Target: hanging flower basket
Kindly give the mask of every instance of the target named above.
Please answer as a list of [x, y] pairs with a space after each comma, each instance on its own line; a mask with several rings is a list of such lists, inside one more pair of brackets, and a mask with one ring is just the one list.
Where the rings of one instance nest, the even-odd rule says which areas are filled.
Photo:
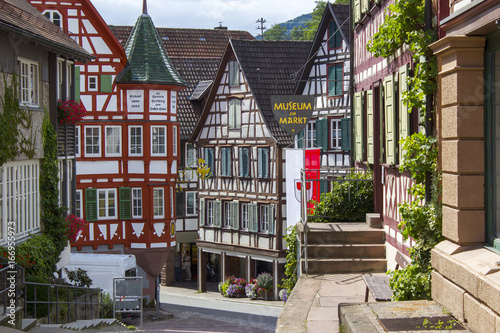
[[61, 101], [60, 99], [57, 104], [58, 116], [58, 122], [61, 124], [69, 124], [73, 125], [80, 121], [86, 116], [86, 111], [84, 107], [79, 103], [73, 100]]
[[78, 236], [83, 230], [86, 226], [87, 222], [73, 214], [71, 214], [66, 217], [67, 225], [67, 229], [66, 234], [70, 242], [74, 243], [78, 237]]

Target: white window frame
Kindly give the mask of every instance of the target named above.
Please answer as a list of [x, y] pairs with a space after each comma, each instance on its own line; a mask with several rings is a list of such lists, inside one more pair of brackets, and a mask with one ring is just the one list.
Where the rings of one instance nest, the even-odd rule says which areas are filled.
[[[117, 188], [111, 189], [97, 189], [97, 210], [98, 220], [102, 220], [117, 219], [117, 203], [118, 199], [117, 192]], [[102, 194], [104, 196], [104, 200], [100, 199]], [[101, 213], [104, 212], [104, 214]]]
[[79, 126], [75, 126], [75, 156], [77, 157], [81, 157], [81, 145], [80, 141], [81, 135], [81, 127]]
[[0, 244], [3, 245], [7, 244], [8, 231], [14, 231], [16, 241], [40, 231], [40, 215], [41, 211], [40, 206], [39, 180], [40, 172], [39, 160], [25, 160], [27, 161], [6, 162], [0, 169]]
[[[185, 215], [188, 216], [193, 216], [197, 215], [197, 192], [195, 191], [188, 191], [187, 193], [186, 191], [185, 202]], [[192, 207], [190, 210], [190, 206]]]
[[[143, 126], [139, 126], [133, 125], [135, 126], [129, 126], [129, 156], [135, 156], [139, 157], [143, 156]], [[137, 134], [137, 130], [140, 130], [140, 134], [138, 136]], [[133, 148], [135, 148], [135, 152], [133, 152]], [[138, 139], [141, 142], [137, 142]]]
[[132, 200], [132, 218], [142, 218], [142, 209], [143, 211], [142, 204], [142, 188], [131, 188]]
[[[85, 131], [85, 146], [84, 144], [85, 150], [85, 157], [101, 157], [101, 127], [99, 126], [86, 126], [84, 127]], [[93, 139], [97, 137], [98, 141], [97, 143], [92, 142], [89, 146], [87, 143], [87, 138], [89, 140], [89, 135], [87, 133], [87, 129], [97, 130], [98, 135], [96, 136], [95, 136], [93, 132], [90, 138]], [[88, 146], [93, 148], [96, 147], [98, 148], [98, 152], [96, 153], [93, 152], [89, 153], [87, 151]]]
[[[55, 25], [63, 29], [63, 16], [59, 11], [55, 10], [46, 10], [41, 13], [46, 17]], [[55, 18], [54, 15], [55, 14], [59, 15], [59, 18]], [[49, 14], [48, 16], [46, 15]]]
[[191, 167], [191, 168], [196, 167], [197, 161], [197, 149], [195, 145], [191, 143], [186, 143], [185, 148], [186, 154], [185, 158], [185, 162], [186, 166]]
[[242, 102], [241, 99], [235, 98], [233, 98], [228, 101], [228, 128], [231, 129], [240, 129], [241, 127], [241, 106]]
[[214, 210], [215, 212], [215, 201], [213, 200], [207, 200], [206, 203], [206, 207], [207, 211], [206, 216], [206, 221], [205, 225], [209, 226], [213, 226], [214, 225], [215, 217]]
[[250, 217], [250, 204], [248, 203], [242, 203], [241, 208], [241, 229], [244, 230], [248, 230], [249, 223]]
[[77, 189], [75, 195], [75, 215], [78, 217], [83, 218], [83, 206], [82, 195], [83, 191], [81, 189]]
[[[167, 130], [166, 126], [151, 126], [151, 156], [167, 156]], [[163, 130], [163, 134], [159, 133], [155, 134], [155, 130]], [[163, 152], [159, 152], [159, 148], [163, 148]], [[161, 138], [163, 138], [163, 142], [159, 142]], [[156, 148], [156, 153], [155, 151]]]
[[315, 148], [316, 141], [317, 137], [316, 130], [316, 123], [315, 121], [311, 121], [307, 124], [304, 138], [305, 144], [305, 148]]
[[269, 228], [269, 224], [271, 220], [269, 214], [270, 214], [269, 209], [270, 208], [269, 205], [260, 205], [260, 232], [268, 232]]
[[94, 75], [91, 75], [87, 76], [88, 83], [87, 87], [87, 91], [98, 91], [98, 76]]
[[173, 126], [173, 141], [172, 145], [173, 151], [173, 156], [177, 156], [178, 154], [178, 130], [177, 126]]
[[[62, 92], [64, 88], [66, 91], [66, 100], [71, 99], [72, 73], [72, 66], [73, 62], [66, 60], [62, 58], [58, 58], [57, 65], [57, 99], [62, 101], [63, 97]], [[66, 62], [66, 86], [64, 87], [62, 86], [64, 82], [63, 77], [63, 67]]]
[[153, 188], [153, 218], [156, 219], [163, 218], [165, 217], [165, 213], [164, 192], [164, 188]]
[[224, 211], [223, 228], [230, 228], [231, 226], [232, 208], [232, 202], [230, 201], [223, 201], [224, 205]]
[[40, 98], [40, 66], [38, 63], [22, 58], [18, 58], [19, 72], [19, 83], [20, 95], [19, 100], [21, 105], [24, 105], [30, 107], [38, 107]]
[[105, 157], [119, 157], [122, 155], [121, 150], [122, 152], [121, 145], [121, 126], [105, 126]]
[[341, 139], [342, 135], [341, 130], [341, 118], [330, 119], [330, 126], [331, 140], [330, 145], [331, 149], [336, 150], [341, 150]]

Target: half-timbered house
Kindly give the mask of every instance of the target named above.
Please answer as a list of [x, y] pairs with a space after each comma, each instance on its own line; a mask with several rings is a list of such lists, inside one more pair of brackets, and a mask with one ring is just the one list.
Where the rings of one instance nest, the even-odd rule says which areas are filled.
[[215, 256], [219, 262], [220, 277], [231, 274], [249, 279], [264, 271], [274, 275], [274, 292], [277, 297], [277, 285], [282, 275], [285, 256], [283, 236], [286, 223], [284, 186], [285, 178], [284, 170], [285, 160], [284, 148], [293, 144], [293, 139], [282, 129], [274, 118], [271, 107], [271, 95], [292, 95], [296, 84], [292, 74], [300, 74], [312, 42], [286, 41], [254, 41], [230, 40], [209, 94], [207, 103], [191, 138], [199, 146], [199, 155], [211, 172], [199, 182], [199, 230], [198, 251], [199, 289], [205, 290], [205, 267], [207, 258]]
[[398, 167], [402, 159], [400, 140], [418, 130], [417, 112], [409, 113], [407, 108], [402, 102], [401, 96], [406, 89], [406, 77], [413, 65], [409, 49], [401, 49], [391, 58], [374, 57], [367, 49], [367, 43], [377, 31], [383, 21], [387, 7], [391, 1], [379, 1], [372, 4], [364, 0], [355, 0], [353, 8], [354, 34], [354, 46], [352, 56], [354, 60], [354, 89], [352, 119], [353, 124], [353, 157], [357, 167], [373, 169], [374, 182], [375, 212], [380, 214], [386, 234], [386, 251], [388, 267], [395, 267], [394, 259], [397, 250], [408, 256], [408, 249], [412, 244], [411, 238], [405, 242], [398, 228], [400, 217], [397, 204], [409, 201], [408, 189], [412, 183], [410, 175], [399, 171]]
[[[213, 29], [195, 29], [157, 28], [166, 51], [173, 65], [186, 83], [186, 88], [177, 94], [177, 113], [180, 126], [180, 152], [181, 160], [179, 161], [176, 197], [176, 236], [177, 250], [183, 255], [187, 249], [191, 254], [192, 262], [192, 276], [197, 276], [197, 256], [196, 241], [198, 237], [198, 183], [197, 168], [198, 164], [196, 144], [188, 141], [198, 121], [219, 64], [226, 48], [229, 38], [253, 40], [255, 39], [249, 32], [228, 30], [223, 27], [217, 27]], [[131, 26], [116, 26], [110, 25], [110, 29], [123, 46], [125, 44], [132, 30]], [[174, 283], [174, 272], [170, 269], [163, 269], [162, 274], [162, 283], [167, 285]], [[173, 257], [167, 260], [173, 261]]]
[[124, 49], [89, 0], [71, 2], [59, 1], [32, 1], [40, 12], [56, 21], [83, 47], [97, 58], [91, 63], [77, 65], [75, 82], [80, 93], [76, 97], [85, 107], [87, 115], [77, 126], [77, 138], [76, 143], [77, 159], [76, 211], [89, 223], [72, 245], [73, 251], [135, 254], [140, 273], [144, 278], [144, 296], [154, 297], [155, 282], [169, 254], [172, 258], [175, 245], [175, 197], [177, 170], [180, 158], [179, 137], [179, 124], [177, 116], [177, 92], [183, 89], [185, 84], [170, 62], [144, 3], [144, 13], [138, 19]]
[[315, 104], [312, 118], [304, 129], [297, 137], [297, 146], [307, 148], [322, 148], [322, 165], [330, 167], [350, 167], [350, 56], [349, 33], [349, 5], [327, 4], [301, 77], [296, 88], [295, 95], [311, 95], [315, 97]]
[[[59, 165], [62, 177], [60, 182], [61, 204], [70, 207], [74, 198], [71, 191], [75, 177], [73, 168], [75, 156], [74, 151], [74, 127], [58, 123], [57, 100], [63, 98], [70, 98], [75, 95], [74, 74], [74, 65], [76, 61], [87, 62], [93, 57], [59, 28], [52, 23], [25, 0], [0, 0], [0, 102], [0, 114], [7, 114], [5, 107], [9, 105], [4, 91], [16, 88], [21, 109], [25, 111], [31, 127], [27, 130], [20, 125], [19, 142], [23, 137], [27, 144], [26, 147], [31, 154], [20, 153], [13, 159], [9, 159], [0, 165], [0, 245], [6, 245], [14, 240], [19, 243], [44, 230], [40, 218], [41, 213], [40, 180], [40, 167], [43, 151], [42, 123], [47, 111], [52, 124], [58, 131], [58, 153], [60, 160]], [[4, 135], [9, 135], [8, 126], [2, 126], [2, 140], [8, 139]], [[73, 143], [66, 149], [61, 145], [65, 142]], [[2, 151], [2, 159], [9, 155]], [[18, 80], [16, 85], [12, 80]], [[8, 121], [6, 117], [1, 122]], [[4, 141], [1, 148], [5, 148]]]

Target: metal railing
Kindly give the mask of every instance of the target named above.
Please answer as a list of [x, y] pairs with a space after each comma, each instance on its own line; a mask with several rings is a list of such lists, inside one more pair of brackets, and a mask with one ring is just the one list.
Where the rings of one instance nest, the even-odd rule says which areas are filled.
[[102, 289], [98, 288], [90, 288], [65, 285], [25, 282], [24, 291], [25, 302], [24, 303], [24, 318], [36, 318], [43, 322], [46, 321], [47, 324], [55, 323], [55, 324], [72, 322], [78, 320], [94, 319], [103, 317], [104, 310]]
[[[302, 265], [300, 259], [304, 257], [305, 267], [305, 274], [308, 275], [308, 255], [307, 251], [308, 243], [308, 223], [312, 216], [311, 214], [314, 210], [315, 203], [321, 202], [321, 193], [333, 191], [337, 184], [353, 182], [357, 185], [353, 190], [357, 192], [358, 186], [361, 182], [373, 182], [371, 171], [363, 169], [313, 169], [301, 170], [301, 186], [300, 190], [301, 198], [301, 218], [303, 241], [304, 245], [302, 250], [300, 245], [301, 241], [299, 233], [297, 235], [299, 243], [298, 251], [298, 262], [300, 266], [299, 276], [302, 270]], [[347, 186], [347, 196], [349, 202], [351, 199], [351, 186]], [[328, 216], [314, 215], [314, 218], [328, 218]], [[335, 209], [335, 201], [332, 197], [332, 204]]]
[[[12, 303], [14, 306], [14, 311], [18, 304], [18, 300], [20, 296], [20, 290], [22, 287], [22, 282], [20, 282], [24, 280], [24, 269], [20, 266], [13, 262], [9, 262], [4, 258], [0, 258], [0, 301], [3, 306], [2, 315], [6, 315], [8, 311], [12, 308]], [[16, 301], [11, 302], [12, 298]]]

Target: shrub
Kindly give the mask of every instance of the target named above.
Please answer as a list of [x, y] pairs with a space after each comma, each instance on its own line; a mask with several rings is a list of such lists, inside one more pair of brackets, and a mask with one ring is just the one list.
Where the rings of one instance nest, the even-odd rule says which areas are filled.
[[81, 287], [85, 287], [89, 288], [92, 284], [92, 279], [87, 275], [87, 271], [84, 270], [78, 267], [75, 271], [71, 271], [65, 268], [64, 269], [67, 275], [68, 279], [74, 286]]
[[294, 287], [297, 281], [297, 274], [296, 270], [297, 264], [297, 233], [296, 226], [290, 226], [287, 230], [291, 231], [283, 237], [287, 245], [287, 251], [285, 269], [285, 277], [282, 278], [280, 287], [286, 289], [290, 292]]
[[262, 273], [257, 276], [257, 287], [265, 289], [270, 290], [273, 288], [273, 278], [271, 274], [266, 272]]
[[247, 284], [244, 278], [237, 278], [233, 276], [228, 276], [225, 280], [224, 282], [219, 284], [219, 290], [221, 294], [227, 297], [239, 297], [244, 295], [245, 293], [245, 288]]
[[344, 180], [332, 182], [334, 186], [332, 191], [327, 193], [321, 193], [320, 203], [314, 203], [315, 207], [310, 222], [355, 222], [364, 221], [367, 213], [373, 212], [374, 208], [374, 198], [373, 181], [365, 181], [373, 179], [371, 171], [363, 172], [356, 172], [352, 171]]

